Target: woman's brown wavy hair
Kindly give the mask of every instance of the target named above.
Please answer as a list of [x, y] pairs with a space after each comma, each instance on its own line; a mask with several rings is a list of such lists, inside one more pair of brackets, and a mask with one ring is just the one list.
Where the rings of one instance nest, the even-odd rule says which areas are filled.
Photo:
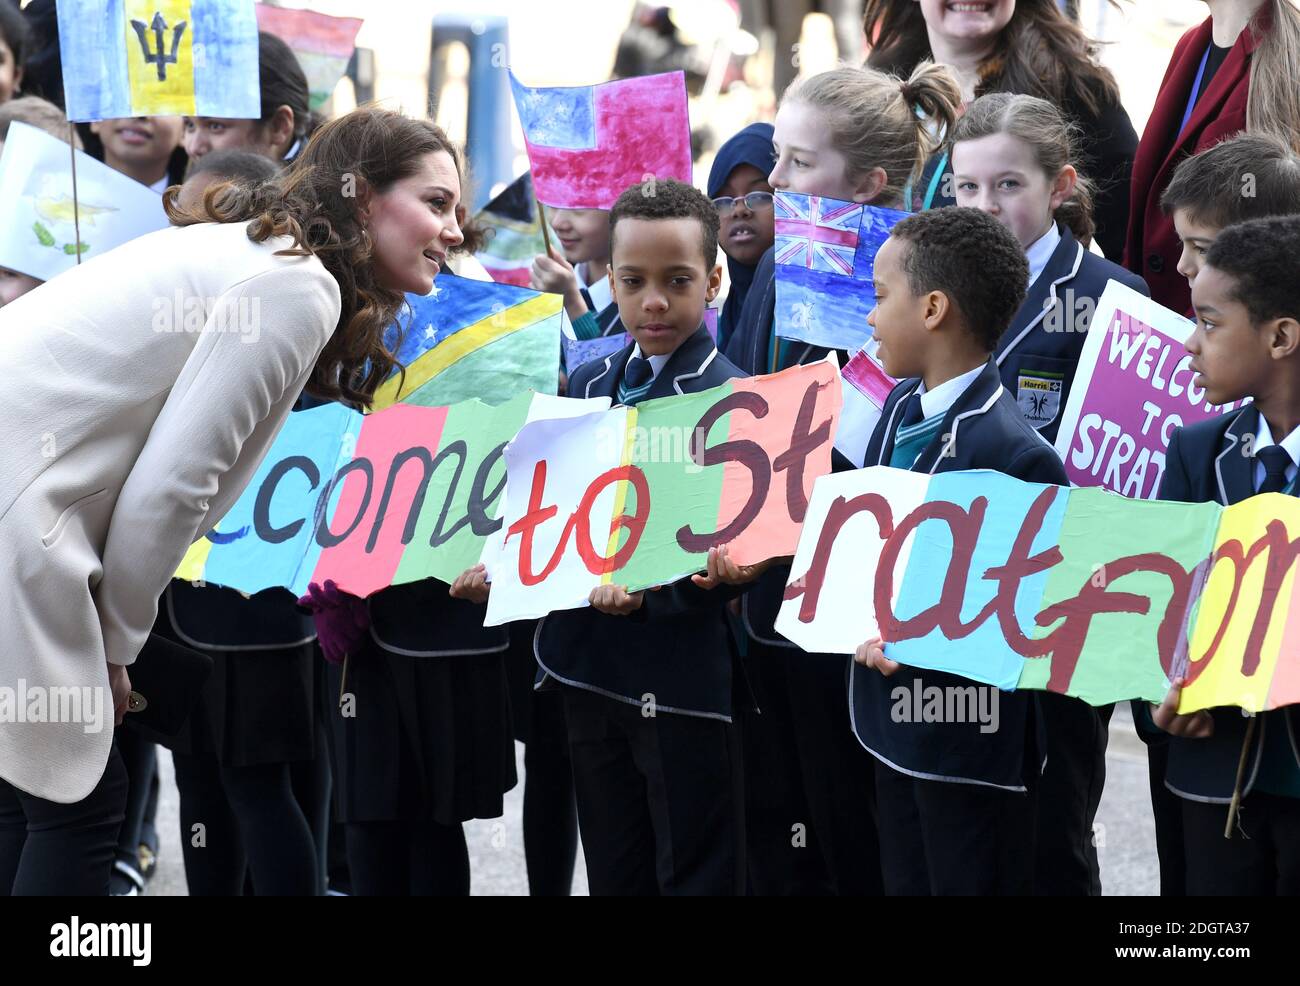
[[[1000, 36], [994, 50], [981, 65], [976, 97], [998, 91], [1030, 94], [1057, 104], [1072, 102], [1097, 115], [1105, 105], [1119, 103], [1119, 90], [1112, 73], [1097, 62], [1098, 43], [1058, 7], [1056, 0], [1017, 0], [1014, 14]], [[932, 59], [926, 25], [919, 4], [910, 0], [866, 0], [863, 27], [871, 50], [867, 64], [903, 76], [924, 59]]]
[[207, 189], [201, 206], [188, 213], [176, 204], [177, 186], [164, 195], [164, 206], [171, 223], [182, 226], [202, 222], [247, 222], [249, 240], [259, 243], [276, 236], [289, 236], [294, 244], [276, 255], [315, 255], [339, 284], [342, 310], [336, 329], [319, 356], [306, 387], [313, 395], [359, 408], [368, 407], [381, 381], [401, 368], [384, 338], [404, 304], [404, 294], [377, 283], [373, 263], [373, 244], [357, 216], [357, 197], [365, 187], [377, 195], [416, 171], [423, 156], [441, 151], [451, 156], [459, 176], [463, 173], [460, 154], [444, 132], [431, 121], [405, 117], [401, 113], [365, 106], [320, 126], [284, 173], [261, 184], [218, 182]]

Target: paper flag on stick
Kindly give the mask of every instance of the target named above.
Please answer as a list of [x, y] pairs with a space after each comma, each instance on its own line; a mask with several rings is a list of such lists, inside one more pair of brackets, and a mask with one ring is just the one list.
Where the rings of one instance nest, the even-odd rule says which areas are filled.
[[13, 122], [10, 127], [0, 159], [0, 253], [0, 266], [46, 281], [76, 264], [78, 248], [83, 260], [100, 255], [136, 237], [165, 227], [167, 222], [158, 193], [77, 150], [77, 200], [80, 229], [79, 248], [76, 232], [69, 144], [25, 123]]
[[310, 109], [317, 110], [330, 98], [337, 84], [344, 74], [355, 49], [355, 40], [363, 22], [360, 18], [335, 17], [309, 10], [281, 8], [258, 3], [255, 9], [259, 28], [280, 38], [293, 50], [307, 78], [310, 92]]
[[779, 191], [774, 197], [776, 302], [774, 320], [776, 335], [828, 348], [856, 352], [872, 335], [866, 319], [875, 305], [873, 278], [875, 255], [889, 235], [889, 230], [908, 214], [853, 202]]
[[607, 82], [592, 86], [560, 88], [533, 88], [525, 86], [511, 73], [511, 83], [531, 166], [532, 178], [539, 201], [552, 207], [609, 209], [627, 187], [651, 178], [674, 178], [689, 184], [693, 181], [685, 75], [681, 71]]
[[554, 394], [558, 386], [560, 341], [566, 319], [561, 296], [513, 286], [444, 275], [438, 278], [429, 296], [407, 295], [409, 310], [390, 331], [389, 346], [401, 340], [395, 354], [406, 372], [393, 374], [377, 391], [372, 409], [379, 410], [399, 402], [432, 406], [479, 398], [497, 404], [525, 390]]
[[253, 0], [57, 0], [58, 30], [68, 119], [86, 121], [128, 117], [179, 114], [253, 119], [261, 116], [257, 27]]
[[547, 252], [530, 173], [525, 172], [498, 194], [474, 217], [474, 221], [487, 232], [486, 243], [476, 256], [494, 281], [529, 287], [531, 265], [536, 257]]

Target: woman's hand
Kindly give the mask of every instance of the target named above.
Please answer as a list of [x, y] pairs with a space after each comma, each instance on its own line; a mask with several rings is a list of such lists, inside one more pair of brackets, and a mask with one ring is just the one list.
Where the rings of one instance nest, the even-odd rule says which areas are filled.
[[1184, 679], [1180, 677], [1171, 681], [1171, 686], [1160, 706], [1152, 705], [1152, 717], [1156, 726], [1169, 734], [1184, 738], [1210, 738], [1214, 732], [1214, 719], [1207, 709], [1188, 714], [1179, 714], [1177, 710], [1180, 700]]
[[131, 685], [127, 666], [107, 662], [107, 666], [110, 689], [113, 702], [114, 722], [115, 727], [121, 725], [128, 707]]
[[744, 585], [754, 581], [779, 560], [774, 558], [752, 565], [738, 565], [731, 559], [729, 543], [708, 549], [706, 573], [693, 575], [692, 580], [698, 587], [710, 590], [721, 584], [734, 585]]
[[465, 571], [454, 580], [449, 589], [449, 595], [454, 598], [467, 600], [477, 604], [487, 603], [490, 593], [490, 584], [487, 580], [487, 572], [486, 567], [483, 563], [479, 563]]
[[876, 670], [883, 676], [888, 677], [893, 675], [900, 667], [899, 663], [885, 657], [883, 650], [883, 640], [879, 637], [875, 637], [858, 646], [854, 655], [854, 661], [860, 665]]
[[339, 589], [334, 581], [327, 579], [323, 585], [310, 583], [307, 594], [300, 598], [297, 603], [312, 612], [323, 657], [332, 663], [341, 663], [347, 655], [355, 650], [364, 638], [370, 626], [369, 612], [365, 600]]
[[644, 590], [631, 593], [627, 592], [625, 586], [617, 585], [601, 585], [591, 591], [589, 598], [589, 602], [593, 608], [608, 615], [626, 616], [641, 608], [644, 597]]

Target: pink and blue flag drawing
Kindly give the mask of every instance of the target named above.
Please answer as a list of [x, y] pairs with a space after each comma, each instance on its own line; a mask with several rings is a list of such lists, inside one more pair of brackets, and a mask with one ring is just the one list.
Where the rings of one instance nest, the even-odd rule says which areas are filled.
[[875, 255], [888, 236], [890, 229], [908, 213], [818, 196], [779, 192], [775, 196], [775, 240], [774, 253], [776, 284], [775, 330], [778, 336], [802, 341], [829, 348], [856, 351], [872, 336], [866, 318], [876, 303], [872, 278]]
[[693, 181], [685, 75], [681, 71], [577, 87], [535, 88], [525, 86], [511, 73], [510, 78], [517, 110], [523, 128], [537, 200], [552, 207], [609, 209], [626, 187], [651, 177]]

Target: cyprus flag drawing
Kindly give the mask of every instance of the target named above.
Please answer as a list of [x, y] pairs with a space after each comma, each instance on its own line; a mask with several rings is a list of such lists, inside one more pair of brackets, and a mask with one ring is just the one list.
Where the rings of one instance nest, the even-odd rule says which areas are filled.
[[70, 155], [67, 143], [32, 126], [16, 122], [11, 124], [0, 159], [0, 213], [6, 220], [0, 227], [0, 266], [45, 281], [78, 263], [78, 252], [83, 260], [102, 254], [134, 238], [168, 225], [159, 194], [83, 153], [76, 152], [77, 184], [75, 210]]

